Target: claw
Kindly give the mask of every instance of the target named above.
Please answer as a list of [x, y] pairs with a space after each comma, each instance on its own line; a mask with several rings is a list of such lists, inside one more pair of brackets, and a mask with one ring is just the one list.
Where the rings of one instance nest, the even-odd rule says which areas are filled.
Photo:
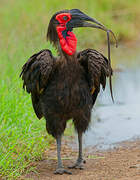
[[66, 174], [73, 174], [71, 172], [63, 168], [58, 168], [58, 170], [57, 168], [55, 172], [54, 170], [54, 174], [61, 174], [59, 175]]
[[70, 166], [67, 168], [74, 169], [78, 169], [83, 170], [84, 168], [83, 164], [75, 164]]
[[83, 164], [85, 164], [87, 162], [84, 160], [80, 161], [78, 161], [73, 165], [68, 167], [68, 168], [73, 169], [78, 169], [83, 170], [84, 168]]

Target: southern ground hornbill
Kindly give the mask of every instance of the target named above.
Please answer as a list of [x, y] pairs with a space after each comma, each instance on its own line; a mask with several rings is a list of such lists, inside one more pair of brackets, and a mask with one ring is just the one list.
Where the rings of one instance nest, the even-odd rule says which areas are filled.
[[63, 167], [60, 154], [61, 148], [61, 138], [66, 126], [66, 124], [69, 119], [73, 119], [74, 126], [78, 134], [79, 150], [78, 158], [75, 164], [69, 167], [72, 168], [76, 168], [83, 169], [83, 165], [84, 161], [82, 155], [82, 135], [88, 128], [91, 117], [91, 111], [100, 90], [100, 85], [105, 89], [106, 81], [106, 77], [109, 76], [111, 69], [109, 65], [109, 62], [105, 56], [93, 49], [87, 49], [76, 53], [77, 40], [75, 34], [72, 32], [73, 28], [82, 27], [89, 27], [98, 28], [107, 31], [105, 27], [94, 19], [88, 16], [76, 8], [71, 10], [66, 10], [58, 12], [52, 16], [48, 27], [47, 38], [57, 49], [60, 57], [54, 57], [49, 49], [45, 49], [31, 56], [28, 61], [24, 65], [21, 74], [23, 82], [23, 88], [29, 93], [31, 93], [31, 97], [34, 110], [39, 119], [45, 116], [46, 122], [46, 128], [49, 134], [50, 134], [56, 139], [57, 145], [58, 166], [55, 172], [56, 174], [71, 173]]

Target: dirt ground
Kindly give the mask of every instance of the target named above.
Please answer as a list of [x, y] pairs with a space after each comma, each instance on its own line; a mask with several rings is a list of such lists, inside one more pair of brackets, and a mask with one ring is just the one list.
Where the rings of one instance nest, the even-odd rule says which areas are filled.
[[[85, 169], [83, 170], [71, 170], [72, 174], [73, 175], [66, 175], [68, 174], [60, 175], [54, 175], [53, 172], [55, 169], [57, 165], [55, 150], [56, 147], [54, 145], [48, 152], [46, 151], [44, 155], [45, 159], [41, 161], [37, 162], [31, 164], [31, 166], [36, 167], [36, 172], [31, 172], [26, 175], [23, 176], [19, 179], [32, 180], [86, 180], [140, 180], [140, 140], [135, 140], [137, 141], [129, 142], [125, 142], [119, 145], [121, 146], [112, 150], [104, 151], [95, 151], [84, 150], [84, 156], [86, 160]], [[76, 159], [77, 154], [75, 149], [71, 149], [68, 145], [67, 147], [66, 142], [63, 146], [62, 151], [62, 155], [65, 168], [66, 167], [74, 162]]]

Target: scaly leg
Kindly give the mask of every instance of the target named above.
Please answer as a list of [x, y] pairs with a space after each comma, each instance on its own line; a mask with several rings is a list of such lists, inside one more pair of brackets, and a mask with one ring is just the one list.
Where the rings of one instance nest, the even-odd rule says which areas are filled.
[[69, 166], [69, 168], [82, 169], [80, 170], [84, 169], [83, 164], [83, 163], [87, 163], [85, 162], [87, 161], [83, 160], [82, 153], [82, 133], [78, 133], [78, 137], [79, 147], [79, 151], [78, 158], [75, 164], [71, 166]]
[[64, 169], [61, 158], [61, 153], [60, 155], [61, 151], [61, 136], [59, 136], [56, 138], [57, 146], [57, 153], [58, 165], [56, 171], [53, 173], [58, 174], [65, 174], [63, 173], [69, 174], [73, 174], [71, 172], [65, 169]]

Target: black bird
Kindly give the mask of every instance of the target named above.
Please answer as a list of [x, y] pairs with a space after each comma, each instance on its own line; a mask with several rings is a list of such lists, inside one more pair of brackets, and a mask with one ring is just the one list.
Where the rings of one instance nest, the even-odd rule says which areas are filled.
[[77, 40], [75, 34], [72, 32], [73, 28], [84, 27], [89, 27], [98, 28], [107, 31], [107, 29], [100, 23], [77, 9], [73, 9], [71, 10], [65, 10], [55, 13], [52, 17], [48, 26], [47, 39], [57, 48], [59, 56], [55, 58], [49, 49], [45, 49], [31, 56], [23, 66], [21, 74], [23, 82], [23, 87], [27, 92], [31, 94], [32, 104], [37, 117], [39, 118], [45, 117], [46, 121], [46, 126], [47, 132], [55, 138], [57, 143], [57, 148], [58, 166], [55, 172], [56, 174], [71, 173], [63, 167], [60, 154], [61, 150], [61, 138], [66, 127], [66, 124], [69, 119], [73, 119], [74, 126], [78, 134], [79, 148], [79, 154], [76, 163], [69, 168], [76, 168], [83, 169], [83, 165], [84, 161], [82, 155], [82, 134], [88, 129], [91, 117], [91, 111], [100, 90], [100, 84], [104, 90], [105, 89], [106, 83], [106, 77], [108, 77], [110, 73], [110, 68], [108, 59], [103, 55], [97, 51], [92, 49], [87, 49], [76, 53]]

